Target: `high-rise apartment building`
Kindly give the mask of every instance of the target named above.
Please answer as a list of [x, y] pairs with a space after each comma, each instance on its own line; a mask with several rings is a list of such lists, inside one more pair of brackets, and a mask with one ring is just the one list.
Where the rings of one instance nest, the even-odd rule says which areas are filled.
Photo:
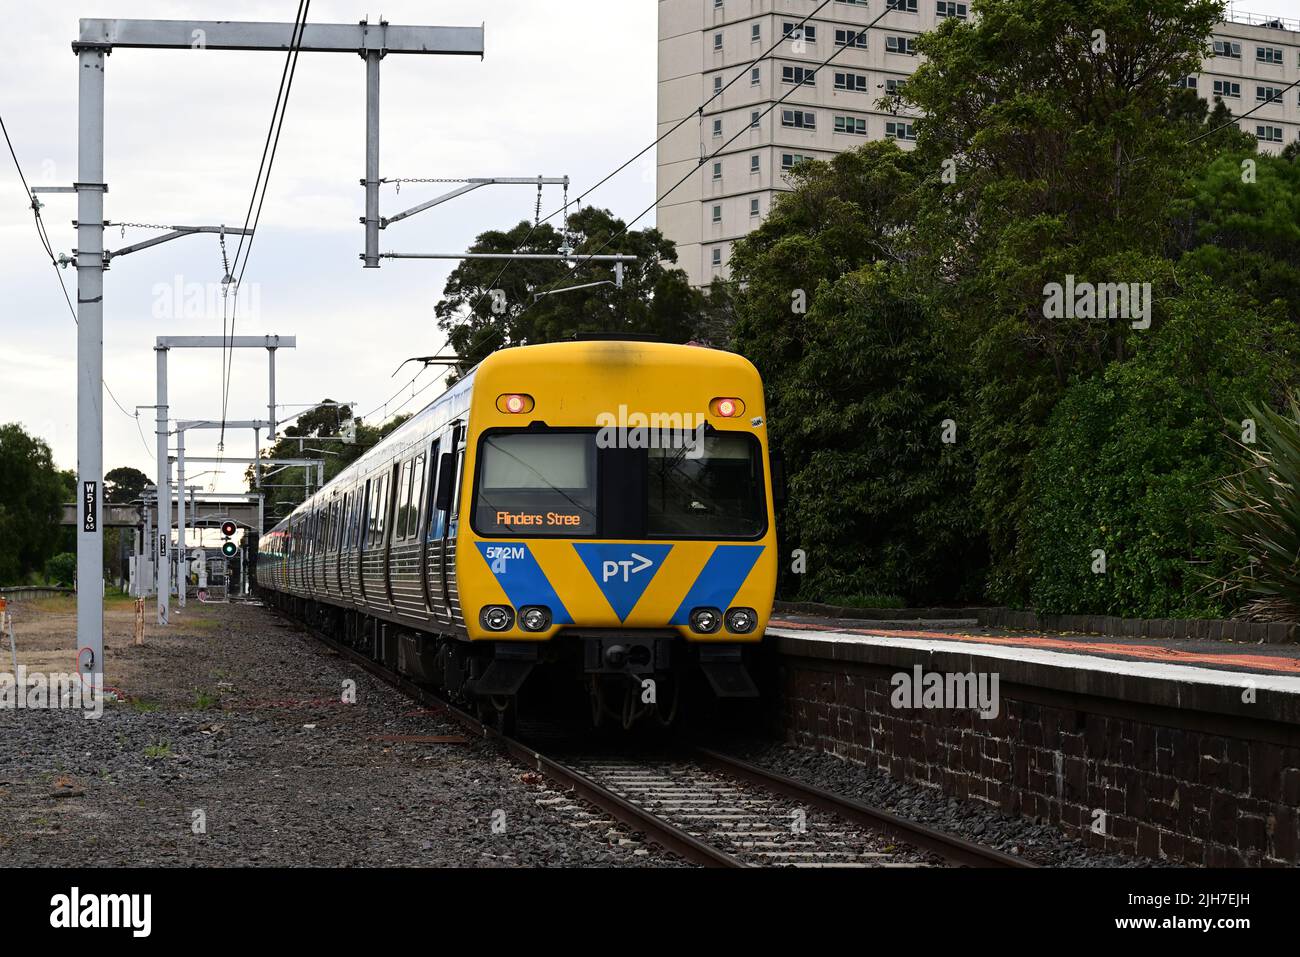
[[[796, 25], [818, 7], [819, 0], [659, 0], [658, 73], [658, 128], [661, 135], [686, 116], [693, 118], [657, 147], [657, 195], [688, 176], [657, 208], [657, 225], [677, 246], [681, 266], [697, 286], [726, 276], [730, 246], [762, 222], [776, 194], [789, 188], [784, 175], [803, 157], [826, 158], [870, 139], [893, 138], [905, 147], [916, 137], [912, 117], [881, 111], [877, 101], [917, 68], [916, 37], [948, 17], [969, 18], [971, 5], [963, 0], [833, 0], [801, 29]], [[1214, 52], [1198, 73], [1182, 80], [1211, 103], [1219, 96], [1237, 116], [1261, 105], [1239, 125], [1259, 138], [1261, 149], [1276, 152], [1300, 136], [1300, 88], [1282, 91], [1300, 76], [1300, 22], [1234, 12], [1214, 30]], [[784, 39], [771, 56], [752, 68], [747, 65], [780, 38]], [[884, 7], [890, 9], [863, 37], [862, 30]], [[701, 105], [730, 82], [724, 93], [700, 112]], [[732, 143], [696, 170], [700, 159], [712, 155], [735, 137]], [[819, 70], [818, 65], [844, 46], [833, 62]], [[790, 97], [768, 112], [788, 92]]]

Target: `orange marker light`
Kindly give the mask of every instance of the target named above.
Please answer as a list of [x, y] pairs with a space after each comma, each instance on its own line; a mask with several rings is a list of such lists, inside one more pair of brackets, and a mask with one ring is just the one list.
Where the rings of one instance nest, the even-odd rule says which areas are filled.
[[524, 414], [532, 411], [536, 404], [531, 396], [524, 394], [506, 394], [499, 397], [497, 401], [497, 407], [499, 411], [509, 414]]
[[729, 397], [714, 398], [710, 404], [710, 411], [718, 417], [729, 418], [737, 417], [743, 414], [745, 410], [745, 405], [739, 398]]

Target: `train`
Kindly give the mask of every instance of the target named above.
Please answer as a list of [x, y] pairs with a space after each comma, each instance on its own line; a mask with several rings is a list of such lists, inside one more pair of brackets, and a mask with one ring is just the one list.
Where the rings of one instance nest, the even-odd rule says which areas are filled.
[[749, 360], [721, 349], [620, 336], [584, 336], [572, 340], [502, 349], [490, 355], [431, 403], [354, 461], [257, 540], [253, 581], [266, 602], [368, 655], [388, 669], [476, 708], [483, 719], [506, 727], [515, 720], [522, 700], [575, 696], [596, 725], [674, 724], [695, 690], [713, 703], [758, 697], [753, 660], [771, 616], [778, 572], [775, 507], [781, 496], [779, 464], [769, 448], [762, 378]]

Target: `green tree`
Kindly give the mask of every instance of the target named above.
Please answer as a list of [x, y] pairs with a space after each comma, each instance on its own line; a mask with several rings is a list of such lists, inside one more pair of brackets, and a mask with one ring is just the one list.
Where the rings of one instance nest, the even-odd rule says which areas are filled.
[[[1300, 332], [1277, 303], [1270, 311], [1205, 276], [1190, 271], [1179, 275], [1183, 285], [1166, 322], [1136, 343], [1133, 356], [1071, 386], [1054, 409], [1031, 463], [1025, 549], [1031, 568], [1031, 601], [1039, 611], [1165, 617], [1221, 615], [1230, 609], [1224, 592], [1206, 586], [1227, 572], [1227, 540], [1216, 531], [1214, 493], [1220, 477], [1233, 471], [1250, 407], [1276, 403], [1296, 379]], [[1105, 572], [1097, 565], [1096, 550], [1105, 552]]]
[[151, 482], [144, 473], [130, 467], [118, 467], [106, 473], [104, 479], [104, 498], [107, 503], [127, 504], [141, 498], [144, 490]]
[[[637, 255], [640, 260], [626, 265], [623, 288], [615, 288], [611, 263], [589, 262], [572, 273], [570, 264], [559, 261], [516, 260], [503, 270], [503, 260], [465, 260], [450, 274], [435, 313], [452, 351], [465, 359], [457, 370], [462, 374], [495, 350], [506, 346], [558, 341], [583, 332], [618, 332], [647, 334], [682, 343], [694, 337], [706, 297], [690, 286], [683, 271], [670, 266], [677, 261], [675, 246], [656, 229], [622, 231], [625, 224], [603, 209], [588, 207], [568, 218], [568, 242], [576, 256], [603, 252]], [[471, 251], [491, 253], [560, 253], [566, 244], [565, 231], [544, 223], [536, 228], [524, 221], [508, 231], [486, 231], [476, 239]], [[607, 284], [535, 298], [537, 293], [592, 283]]]
[[918, 161], [927, 181], [917, 221], [918, 249], [931, 260], [918, 276], [932, 276], [947, 287], [940, 298], [974, 365], [963, 425], [977, 459], [974, 496], [988, 533], [993, 561], [992, 598], [1022, 602], [1029, 595], [1031, 567], [1024, 545], [1028, 466], [1052, 409], [1071, 382], [1094, 376], [1132, 353], [1136, 332], [1126, 317], [1062, 317], [1045, 311], [1045, 289], [1073, 274], [1080, 282], [1152, 282], [1156, 301], [1153, 323], [1162, 324], [1175, 273], [1170, 251], [1178, 237], [1167, 207], [1233, 131], [1195, 139], [1210, 121], [1173, 84], [1198, 70], [1223, 7], [1217, 0], [981, 0], [969, 22], [950, 19], [917, 42], [926, 59], [907, 83], [901, 97], [925, 114], [918, 122]]
[[807, 575], [784, 584], [783, 591], [806, 599], [835, 600], [857, 595], [901, 596], [910, 601], [933, 602], [971, 598], [980, 592], [985, 550], [969, 500], [972, 465], [961, 442], [944, 442], [945, 420], [959, 418], [964, 365], [938, 311], [910, 271], [915, 255], [909, 230], [916, 214], [918, 179], [915, 157], [891, 143], [871, 143], [825, 162], [802, 162], [790, 176], [793, 191], [780, 197], [765, 223], [732, 250], [734, 346], [753, 361], [765, 377], [771, 436], [785, 456], [791, 500], [779, 525], [788, 547], [807, 552]]
[[17, 422], [0, 426], [0, 583], [19, 583], [32, 573], [41, 571], [60, 543], [62, 506], [70, 491], [67, 476], [55, 467], [49, 446], [43, 441], [30, 435]]
[[[344, 423], [353, 418], [351, 406], [334, 404], [329, 398], [324, 401], [296, 418], [295, 424], [286, 426], [277, 442], [264, 452], [263, 457], [269, 459], [323, 459], [325, 482], [330, 481], [367, 451], [412, 416], [412, 411], [393, 416], [376, 427], [356, 419], [356, 441], [350, 443], [322, 436], [339, 436]], [[294, 467], [285, 468], [263, 479], [262, 489], [266, 496], [265, 503], [268, 526], [288, 513], [305, 499], [307, 484], [316, 489], [317, 467]], [[244, 475], [250, 491], [256, 490], [255, 472], [251, 464]]]

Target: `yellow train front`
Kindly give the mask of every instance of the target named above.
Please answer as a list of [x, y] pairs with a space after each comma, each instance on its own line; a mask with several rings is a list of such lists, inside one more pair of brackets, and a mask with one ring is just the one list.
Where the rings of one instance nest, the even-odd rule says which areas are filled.
[[776, 548], [762, 383], [754, 367], [742, 357], [712, 349], [632, 341], [591, 341], [526, 347], [497, 353], [477, 368], [468, 419], [465, 467], [468, 494], [460, 512], [456, 572], [469, 641], [492, 643], [495, 655], [473, 690], [503, 708], [538, 664], [558, 664], [560, 675], [582, 674], [597, 721], [673, 720], [689, 673], [699, 673], [719, 697], [756, 696], [742, 648], [760, 641], [770, 615], [776, 582]]
[[261, 539], [256, 575], [259, 589], [280, 607], [360, 649], [394, 669], [478, 706], [485, 717], [508, 721], [521, 700], [578, 701], [598, 723], [674, 722], [686, 697], [745, 698], [758, 695], [747, 656], [762, 638], [772, 608], [777, 572], [772, 483], [762, 384], [754, 367], [741, 356], [707, 348], [621, 339], [594, 339], [507, 349], [495, 354], [345, 470]]

